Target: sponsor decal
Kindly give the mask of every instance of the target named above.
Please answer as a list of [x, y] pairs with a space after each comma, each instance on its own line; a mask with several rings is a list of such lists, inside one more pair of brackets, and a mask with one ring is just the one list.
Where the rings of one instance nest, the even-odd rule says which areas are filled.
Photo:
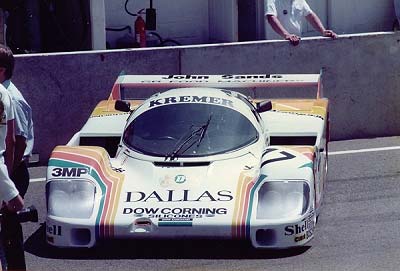
[[308, 240], [308, 237], [306, 237], [306, 234], [303, 234], [303, 235], [295, 237], [294, 241], [297, 242], [299, 242], [306, 239], [307, 238]]
[[[265, 166], [266, 164], [283, 161], [292, 159], [296, 157], [296, 156], [292, 154], [285, 151], [281, 151], [278, 153], [282, 156], [271, 159], [263, 160], [262, 165], [261, 163], [261, 168]], [[275, 153], [280, 150], [273, 148], [268, 148], [262, 155], [263, 158], [267, 153], [275, 152]]]
[[46, 233], [50, 235], [53, 235], [62, 236], [62, 230], [61, 226], [53, 225], [47, 225], [46, 223]]
[[197, 218], [208, 217], [212, 217], [218, 215], [226, 215], [228, 212], [226, 208], [181, 208], [178, 207], [174, 208], [123, 208], [123, 215], [134, 215], [139, 217], [141, 216], [145, 216], [149, 218], [175, 218], [173, 219], [182, 218], [190, 219]]
[[272, 110], [269, 112], [276, 112], [288, 114], [303, 116], [309, 116], [318, 118], [324, 120], [324, 117], [321, 115], [308, 113], [300, 112], [283, 111], [276, 110]]
[[227, 106], [233, 108], [234, 108], [233, 103], [233, 101], [227, 99], [209, 96], [198, 96], [195, 95], [191, 96], [184, 96], [168, 97], [159, 99], [151, 100], [149, 106], [150, 108], [156, 106], [169, 104], [184, 103], [207, 103], [220, 105]]
[[90, 169], [88, 174], [98, 186], [99, 192], [102, 196], [99, 200], [99, 207], [95, 219], [95, 226], [94, 230], [95, 238], [112, 238], [114, 235], [114, 226], [118, 209], [113, 207], [119, 204], [122, 194], [122, 188], [125, 182], [124, 175], [114, 171], [110, 168], [109, 155], [105, 149], [93, 146], [81, 146], [77, 147], [57, 146], [53, 151], [52, 155], [47, 166], [54, 168], [85, 168]]
[[191, 218], [160, 218], [158, 222], [158, 226], [163, 227], [191, 227], [193, 223], [193, 219]]
[[130, 202], [208, 202], [229, 201], [233, 200], [232, 192], [227, 190], [223, 190], [215, 192], [206, 191], [202, 192], [195, 192], [188, 190], [167, 190], [163, 191], [153, 191], [148, 193], [141, 191], [132, 191], [126, 192], [125, 202], [129, 203]]
[[[220, 78], [216, 78], [219, 80], [240, 79], [265, 79], [278, 78], [282, 78], [282, 75], [259, 74], [255, 75], [233, 75], [227, 74], [229, 75], [221, 75]], [[210, 79], [210, 75], [169, 75], [166, 77], [161, 77], [161, 79], [168, 80], [193, 80], [191, 79], [198, 80], [205, 80]], [[214, 76], [212, 77], [216, 77], [218, 76]]]
[[138, 83], [151, 84], [167, 84], [171, 83], [184, 85], [187, 84], [194, 84], [198, 83], [202, 84], [207, 83], [225, 84], [230, 83], [246, 83], [250, 84], [255, 83], [271, 83], [278, 82], [282, 83], [299, 82], [299, 79], [294, 79], [286, 78], [282, 75], [274, 74], [276, 75], [266, 74], [259, 74], [237, 75], [227, 74], [225, 75], [169, 75], [161, 77], [144, 80], [139, 81]]
[[117, 167], [112, 167], [112, 170], [116, 172], [121, 173], [125, 172], [125, 169], [121, 168], [123, 167], [115, 168]]
[[126, 112], [118, 112], [116, 113], [106, 113], [95, 115], [91, 115], [90, 118], [106, 117], [113, 116], [126, 115], [130, 114]]
[[314, 222], [314, 215], [312, 214], [298, 224], [290, 225], [286, 226], [285, 229], [285, 236], [290, 236], [295, 235], [294, 240], [295, 242], [299, 242], [303, 240], [306, 240], [312, 237], [315, 225]]
[[183, 175], [177, 175], [175, 178], [175, 182], [179, 184], [184, 183], [186, 181], [186, 177]]
[[207, 75], [169, 75], [166, 77], [161, 77], [161, 79], [175, 79], [179, 80], [184, 79], [198, 79], [196, 80], [203, 79], [208, 79], [211, 77]]
[[193, 219], [191, 218], [160, 218], [158, 221], [158, 226], [163, 227], [191, 227], [193, 224]]
[[[282, 75], [259, 74], [247, 75], [234, 75], [228, 74], [226, 75], [168, 75], [156, 80], [144, 80], [140, 83], [155, 83], [166, 84], [171, 83], [184, 84], [207, 83], [256, 83], [288, 82], [297, 81], [288, 79], [284, 80]], [[217, 97], [188, 95], [189, 96], [176, 96], [157, 99], [150, 101], [149, 108], [156, 106], [179, 103], [208, 103], [226, 106], [234, 108], [232, 100]], [[234, 98], [241, 98], [239, 94]]]
[[70, 168], [67, 167], [63, 168], [53, 168], [52, 173], [51, 175], [54, 177], [79, 177], [82, 175], [89, 174], [89, 169], [84, 167], [72, 167]]

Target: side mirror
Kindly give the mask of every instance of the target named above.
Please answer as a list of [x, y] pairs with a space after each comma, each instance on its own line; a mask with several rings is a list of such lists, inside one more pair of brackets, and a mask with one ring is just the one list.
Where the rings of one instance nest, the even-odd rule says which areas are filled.
[[114, 108], [116, 109], [114, 110], [125, 112], [129, 112], [131, 111], [130, 107], [130, 103], [126, 101], [118, 100], [116, 100]]
[[270, 101], [263, 101], [256, 103], [256, 110], [259, 114], [260, 113], [272, 110], [272, 102]]

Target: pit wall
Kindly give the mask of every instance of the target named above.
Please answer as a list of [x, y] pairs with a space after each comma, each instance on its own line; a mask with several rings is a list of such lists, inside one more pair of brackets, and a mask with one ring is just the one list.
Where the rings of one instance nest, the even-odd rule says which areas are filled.
[[97, 102], [108, 97], [115, 80], [122, 70], [127, 74], [253, 74], [318, 73], [322, 68], [323, 74], [324, 94], [330, 101], [331, 139], [336, 140], [400, 135], [400, 33], [385, 32], [354, 35], [342, 35], [336, 41], [325, 38], [304, 38], [299, 46], [294, 47], [285, 41], [264, 41], [209, 45], [118, 50], [51, 54], [17, 55], [13, 80], [32, 106], [35, 125], [35, 143], [34, 152], [40, 154], [41, 164], [46, 164], [52, 150], [56, 145], [65, 144], [83, 125]]

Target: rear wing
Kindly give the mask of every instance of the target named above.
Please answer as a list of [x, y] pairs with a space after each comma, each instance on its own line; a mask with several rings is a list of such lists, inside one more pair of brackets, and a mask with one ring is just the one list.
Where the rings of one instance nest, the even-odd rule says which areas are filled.
[[122, 99], [121, 94], [121, 90], [124, 88], [147, 88], [151, 89], [164, 88], [205, 87], [220, 88], [253, 88], [284, 87], [317, 87], [316, 99], [322, 98], [322, 73], [319, 74], [255, 74], [229, 75], [120, 75], [114, 85], [109, 100], [115, 100]]

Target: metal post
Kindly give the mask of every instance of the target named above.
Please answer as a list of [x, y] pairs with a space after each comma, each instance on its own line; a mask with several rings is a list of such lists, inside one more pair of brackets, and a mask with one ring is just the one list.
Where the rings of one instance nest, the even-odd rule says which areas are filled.
[[101, 50], [106, 49], [106, 44], [105, 21], [105, 5], [104, 0], [90, 0], [90, 8], [91, 28], [92, 50]]

